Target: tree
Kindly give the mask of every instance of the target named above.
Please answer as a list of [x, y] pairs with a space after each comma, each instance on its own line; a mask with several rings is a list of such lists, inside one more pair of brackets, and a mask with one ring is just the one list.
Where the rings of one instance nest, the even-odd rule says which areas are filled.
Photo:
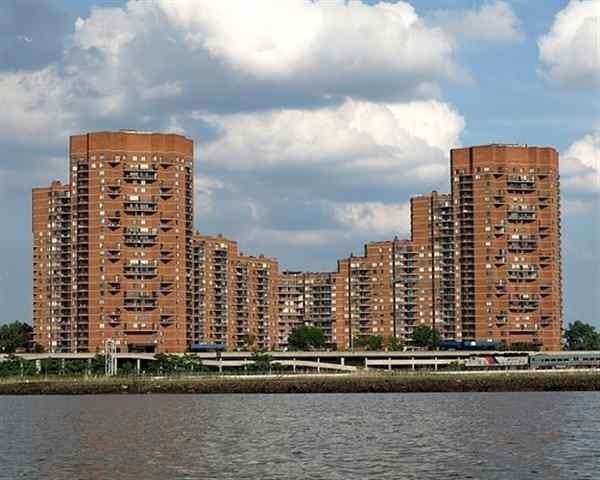
[[253, 334], [249, 334], [249, 333], [242, 336], [242, 342], [244, 346], [244, 349], [248, 351], [252, 351], [256, 349], [255, 342], [256, 344], [256, 338]]
[[441, 339], [441, 334], [436, 330], [428, 326], [422, 325], [414, 328], [411, 337], [412, 343], [416, 346], [430, 348], [432, 348], [438, 345]]
[[189, 354], [179, 355], [158, 353], [155, 356], [156, 361], [154, 367], [155, 370], [162, 374], [168, 375], [179, 374], [187, 374], [201, 371], [203, 368], [201, 359], [195, 355], [187, 355]]
[[353, 345], [358, 348], [364, 348], [371, 351], [378, 351], [383, 349], [384, 340], [382, 336], [378, 335], [361, 335], [354, 338]]
[[386, 338], [385, 342], [385, 346], [388, 351], [398, 351], [402, 349], [403, 345], [401, 341], [397, 337], [393, 336], [390, 336]]
[[253, 358], [252, 356], [253, 362], [252, 369], [253, 369], [259, 372], [271, 372], [271, 365], [272, 359], [271, 355], [266, 352], [266, 350], [258, 350], [253, 353]]
[[32, 331], [32, 327], [25, 323], [19, 321], [0, 326], [0, 352], [5, 353], [13, 353], [20, 348], [27, 348], [30, 342]]
[[593, 326], [580, 321], [576, 321], [573, 323], [569, 324], [565, 332], [566, 343], [569, 350], [600, 350], [600, 333], [596, 331]]
[[325, 333], [320, 328], [307, 325], [302, 325], [293, 329], [288, 338], [288, 345], [291, 350], [298, 350], [303, 351], [323, 348], [326, 343]]

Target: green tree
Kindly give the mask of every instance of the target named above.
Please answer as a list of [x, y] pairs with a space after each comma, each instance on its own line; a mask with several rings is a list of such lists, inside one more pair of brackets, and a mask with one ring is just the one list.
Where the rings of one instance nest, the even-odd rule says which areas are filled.
[[385, 346], [388, 351], [399, 351], [402, 349], [403, 345], [401, 341], [401, 340], [394, 336], [390, 336], [386, 338], [385, 342]]
[[600, 350], [600, 333], [596, 331], [593, 326], [580, 321], [576, 321], [569, 324], [565, 332], [566, 343], [569, 350]]
[[255, 344], [256, 342], [256, 337], [252, 334], [246, 334], [242, 336], [242, 342], [244, 346], [244, 350], [249, 351], [254, 351], [256, 348]]
[[259, 372], [269, 372], [270, 374], [271, 369], [271, 365], [272, 359], [271, 355], [264, 350], [258, 350], [253, 353], [253, 366], [252, 364], [253, 369]]
[[28, 348], [31, 339], [32, 327], [26, 323], [20, 322], [14, 322], [0, 326], [0, 352], [5, 353], [13, 353], [20, 348]]
[[414, 328], [411, 337], [412, 343], [416, 346], [421, 347], [432, 348], [436, 347], [439, 343], [441, 339], [441, 334], [436, 330], [428, 326], [422, 325]]
[[383, 349], [384, 341], [383, 337], [379, 335], [360, 335], [355, 337], [354, 336], [353, 345], [356, 348], [363, 348], [372, 351], [378, 351]]
[[203, 368], [201, 360], [198, 356], [188, 354], [180, 355], [164, 354], [160, 353], [155, 355], [156, 362], [153, 369], [157, 372], [166, 375], [179, 375], [202, 371]]
[[304, 351], [324, 348], [326, 342], [326, 338], [324, 332], [320, 328], [307, 325], [302, 325], [293, 329], [288, 338], [288, 345], [291, 350], [297, 350]]
[[21, 375], [22, 369], [22, 359], [11, 354], [6, 357], [4, 361], [0, 362], [0, 377], [6, 377], [17, 376]]

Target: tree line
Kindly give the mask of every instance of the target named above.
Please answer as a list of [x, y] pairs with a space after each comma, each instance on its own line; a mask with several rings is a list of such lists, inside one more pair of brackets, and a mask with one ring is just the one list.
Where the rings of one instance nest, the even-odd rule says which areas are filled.
[[[13, 322], [8, 324], [0, 325], [0, 353], [13, 353], [21, 351], [35, 351], [36, 347], [32, 340], [32, 327], [25, 322]], [[569, 350], [600, 350], [600, 334], [594, 326], [580, 321], [575, 321], [567, 326], [564, 333], [565, 348]], [[293, 329], [288, 337], [288, 349], [298, 351], [322, 350], [328, 347], [325, 334], [322, 329], [308, 325], [302, 325]], [[361, 335], [353, 338], [353, 347], [376, 351], [381, 350], [394, 351], [401, 350], [404, 345], [397, 337], [385, 337], [381, 335]], [[410, 336], [410, 345], [422, 348], [436, 348], [441, 340], [440, 332], [427, 326], [423, 325], [414, 328]]]

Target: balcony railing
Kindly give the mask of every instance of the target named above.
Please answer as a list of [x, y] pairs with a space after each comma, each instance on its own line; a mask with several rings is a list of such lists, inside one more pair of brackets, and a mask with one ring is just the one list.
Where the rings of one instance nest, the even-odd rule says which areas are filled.
[[127, 167], [124, 172], [124, 179], [127, 181], [139, 181], [143, 180], [147, 182], [152, 182], [156, 180], [157, 176], [156, 170], [152, 169], [148, 169], [132, 167]]
[[536, 182], [535, 176], [519, 175], [511, 175], [507, 180], [507, 189], [510, 191], [515, 191], [524, 192], [531, 191], [535, 190]]

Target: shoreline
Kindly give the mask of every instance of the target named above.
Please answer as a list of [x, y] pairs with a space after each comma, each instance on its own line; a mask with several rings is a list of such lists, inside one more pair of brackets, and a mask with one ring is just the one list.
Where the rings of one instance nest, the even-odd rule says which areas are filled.
[[290, 375], [167, 377], [110, 377], [67, 378], [53, 377], [45, 379], [35, 378], [8, 378], [0, 380], [0, 395], [85, 395], [108, 394], [245, 394], [370, 393], [440, 393], [463, 392], [586, 391], [600, 391], [600, 371], [566, 371], [516, 372], [394, 373], [328, 374]]

